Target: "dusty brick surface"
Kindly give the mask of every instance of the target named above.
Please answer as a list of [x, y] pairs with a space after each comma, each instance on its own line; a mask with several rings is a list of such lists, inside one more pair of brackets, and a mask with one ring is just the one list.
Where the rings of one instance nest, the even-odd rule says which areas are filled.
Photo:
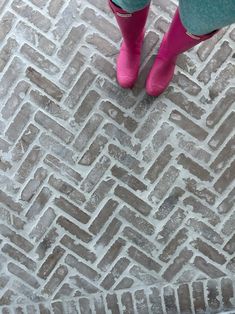
[[148, 21], [139, 79], [133, 90], [123, 90], [117, 85], [115, 77], [115, 62], [121, 39], [113, 14], [104, 0], [0, 0], [0, 313], [72, 313], [176, 314], [235, 313], [235, 158], [235, 58], [235, 25], [224, 28], [211, 39], [179, 57], [174, 78], [166, 92], [158, 98], [148, 97], [143, 90], [145, 78], [177, 4], [177, 0], [153, 1]]

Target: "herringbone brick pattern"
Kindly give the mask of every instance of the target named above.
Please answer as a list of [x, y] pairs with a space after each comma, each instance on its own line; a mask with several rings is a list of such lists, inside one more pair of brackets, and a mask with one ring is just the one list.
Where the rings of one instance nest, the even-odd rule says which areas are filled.
[[121, 38], [112, 14], [104, 0], [0, 0], [0, 211], [0, 302], [2, 313], [168, 313], [215, 313], [232, 310], [235, 306], [235, 189], [234, 184], [235, 162], [234, 156], [235, 148], [235, 79], [235, 26], [230, 26], [220, 31], [215, 37], [178, 58], [176, 76], [165, 94], [158, 98], [147, 97], [143, 89], [144, 81], [160, 42], [178, 2], [167, 0], [153, 1], [149, 18], [139, 80], [133, 91], [123, 90], [117, 85], [115, 78], [115, 60]]

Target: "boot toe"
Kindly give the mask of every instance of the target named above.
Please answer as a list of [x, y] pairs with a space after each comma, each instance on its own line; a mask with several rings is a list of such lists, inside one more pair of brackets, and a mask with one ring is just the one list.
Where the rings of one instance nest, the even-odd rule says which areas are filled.
[[132, 76], [120, 75], [118, 77], [117, 75], [117, 80], [119, 84], [122, 88], [127, 88], [125, 89], [133, 88], [133, 87], [135, 83], [137, 78]]

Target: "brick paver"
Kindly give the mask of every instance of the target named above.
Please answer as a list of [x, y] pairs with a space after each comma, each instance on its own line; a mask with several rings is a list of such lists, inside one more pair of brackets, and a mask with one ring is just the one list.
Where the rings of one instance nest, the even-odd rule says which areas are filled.
[[144, 81], [160, 42], [175, 9], [177, 1], [153, 1], [149, 18], [139, 80], [132, 91], [120, 89], [115, 80], [115, 61], [121, 37], [112, 14], [104, 0], [0, 0], [0, 224], [0, 304], [2, 313], [137, 313], [141, 314], [212, 313], [235, 313], [235, 196], [234, 191], [235, 157], [235, 63], [234, 59], [235, 27], [231, 26], [220, 31], [215, 37], [181, 56], [177, 62], [176, 75], [166, 92], [158, 98], [148, 97], [143, 90]]

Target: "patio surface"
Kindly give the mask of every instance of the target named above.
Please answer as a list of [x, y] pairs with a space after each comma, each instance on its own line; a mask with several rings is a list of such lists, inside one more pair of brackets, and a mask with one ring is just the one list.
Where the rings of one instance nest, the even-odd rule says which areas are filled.
[[0, 276], [0, 312], [5, 313], [69, 313], [94, 314], [109, 313], [142, 314], [235, 313], [235, 189], [234, 185], [235, 165], [235, 25], [225, 28], [210, 40], [180, 56], [173, 81], [165, 93], [157, 98], [147, 96], [144, 89], [144, 81], [154, 59], [162, 37], [176, 8], [177, 1], [154, 0], [149, 15], [139, 80], [133, 90], [123, 90], [117, 85], [115, 77], [115, 62], [121, 37], [113, 16], [104, 0], [71, 1], [59, 0], [0, 0]]

